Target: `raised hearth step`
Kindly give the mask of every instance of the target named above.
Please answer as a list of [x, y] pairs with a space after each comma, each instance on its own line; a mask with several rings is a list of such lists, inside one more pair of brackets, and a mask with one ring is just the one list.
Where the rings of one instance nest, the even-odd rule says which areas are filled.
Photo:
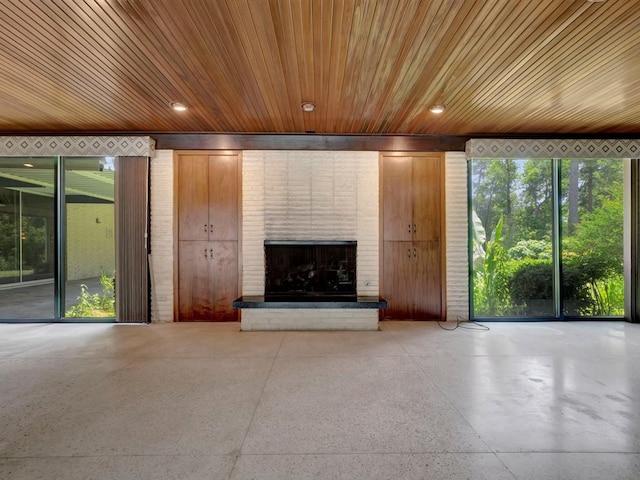
[[285, 297], [241, 296], [232, 303], [234, 308], [280, 308], [329, 309], [383, 309], [387, 307], [386, 300], [376, 297], [367, 296], [349, 297], [332, 296], [320, 297], [306, 296], [308, 297], [295, 297], [289, 296]]

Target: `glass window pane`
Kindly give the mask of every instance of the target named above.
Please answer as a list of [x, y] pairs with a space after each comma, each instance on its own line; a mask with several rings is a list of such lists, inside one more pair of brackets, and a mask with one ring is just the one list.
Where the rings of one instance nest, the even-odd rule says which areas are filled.
[[65, 252], [66, 260], [65, 309], [65, 317], [91, 318], [115, 316], [114, 279], [115, 275], [114, 196], [114, 177], [115, 169], [113, 157], [93, 157], [89, 158], [64, 158], [65, 173], [66, 241]]
[[562, 270], [563, 314], [569, 316], [624, 316], [623, 235], [623, 161], [619, 159], [573, 159], [561, 161], [562, 205]]
[[54, 285], [55, 234], [54, 211], [55, 158], [0, 158], [0, 319], [52, 319], [54, 315]]
[[471, 177], [473, 273], [473, 315], [477, 317], [555, 317], [552, 234], [553, 230], [553, 182], [552, 161], [548, 159], [501, 159], [475, 160], [471, 162]]

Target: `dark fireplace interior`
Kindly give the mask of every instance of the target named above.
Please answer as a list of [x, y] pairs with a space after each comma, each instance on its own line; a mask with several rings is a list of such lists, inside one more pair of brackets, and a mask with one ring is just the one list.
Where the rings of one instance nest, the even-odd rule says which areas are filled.
[[265, 241], [265, 298], [287, 301], [318, 301], [351, 298], [356, 298], [356, 241]]

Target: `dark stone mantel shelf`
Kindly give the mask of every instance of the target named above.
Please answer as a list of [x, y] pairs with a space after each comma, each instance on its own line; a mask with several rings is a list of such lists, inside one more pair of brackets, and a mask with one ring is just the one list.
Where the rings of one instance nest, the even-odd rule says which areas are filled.
[[387, 307], [387, 301], [378, 297], [364, 296], [340, 298], [341, 297], [330, 297], [320, 298], [316, 297], [298, 298], [289, 297], [285, 298], [266, 298], [263, 296], [243, 296], [233, 301], [233, 307], [237, 309], [248, 308], [292, 309], [296, 308], [303, 309], [383, 309]]

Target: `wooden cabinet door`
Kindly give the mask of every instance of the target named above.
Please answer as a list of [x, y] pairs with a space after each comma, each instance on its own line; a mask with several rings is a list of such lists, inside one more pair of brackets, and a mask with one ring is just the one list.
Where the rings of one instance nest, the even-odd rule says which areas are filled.
[[440, 245], [439, 241], [413, 242], [413, 253], [412, 275], [415, 280], [413, 287], [413, 307], [412, 318], [416, 320], [430, 320], [442, 318], [442, 287]]
[[237, 321], [238, 313], [231, 305], [238, 295], [239, 192], [239, 174], [240, 160], [238, 154], [219, 154], [214, 152], [192, 153], [177, 154], [176, 164], [177, 186], [177, 242], [178, 246], [176, 288], [176, 306], [175, 313], [177, 321]]
[[433, 157], [429, 156], [414, 157], [413, 164], [412, 195], [413, 229], [413, 241], [431, 241], [440, 239], [441, 217], [441, 159], [438, 155]]
[[383, 261], [383, 268], [384, 280], [382, 285], [384, 290], [381, 293], [381, 297], [388, 301], [388, 306], [384, 313], [385, 318], [394, 319], [411, 319], [413, 311], [415, 280], [413, 278], [413, 270], [415, 262], [412, 257], [413, 253], [411, 242], [397, 242], [384, 242]]
[[238, 180], [238, 155], [211, 155], [209, 159], [208, 180], [209, 186], [209, 240], [238, 240], [238, 209], [239, 205], [238, 198], [239, 191]]
[[238, 261], [237, 242], [233, 241], [215, 241], [209, 243], [210, 284], [211, 288], [210, 297], [208, 299], [211, 311], [210, 321], [238, 321], [238, 312], [232, 307], [232, 303], [237, 297], [238, 285]]
[[209, 242], [204, 241], [179, 241], [178, 307], [178, 321], [208, 321], [211, 317], [210, 293], [211, 289], [210, 274], [211, 264], [208, 257]]
[[382, 163], [383, 195], [383, 241], [411, 241], [413, 224], [412, 213], [412, 157], [385, 156]]
[[209, 227], [209, 198], [208, 157], [200, 155], [180, 156], [177, 164], [178, 174], [177, 178], [178, 184], [177, 188], [178, 194], [178, 233], [180, 240], [207, 240]]
[[238, 196], [239, 192], [238, 179], [238, 155], [181, 155], [178, 162], [178, 217], [179, 239], [184, 240], [238, 240]]
[[382, 188], [382, 266], [381, 295], [388, 303], [388, 308], [383, 312], [384, 318], [424, 320], [442, 318], [442, 278], [441, 274], [442, 254], [441, 249], [442, 195], [442, 156], [438, 154], [416, 154], [403, 156], [383, 155], [381, 168]]
[[179, 321], [237, 321], [237, 311], [233, 309], [232, 303], [237, 296], [237, 284], [238, 280], [237, 271], [237, 242], [229, 241], [179, 241], [179, 290], [178, 294], [179, 310]]

